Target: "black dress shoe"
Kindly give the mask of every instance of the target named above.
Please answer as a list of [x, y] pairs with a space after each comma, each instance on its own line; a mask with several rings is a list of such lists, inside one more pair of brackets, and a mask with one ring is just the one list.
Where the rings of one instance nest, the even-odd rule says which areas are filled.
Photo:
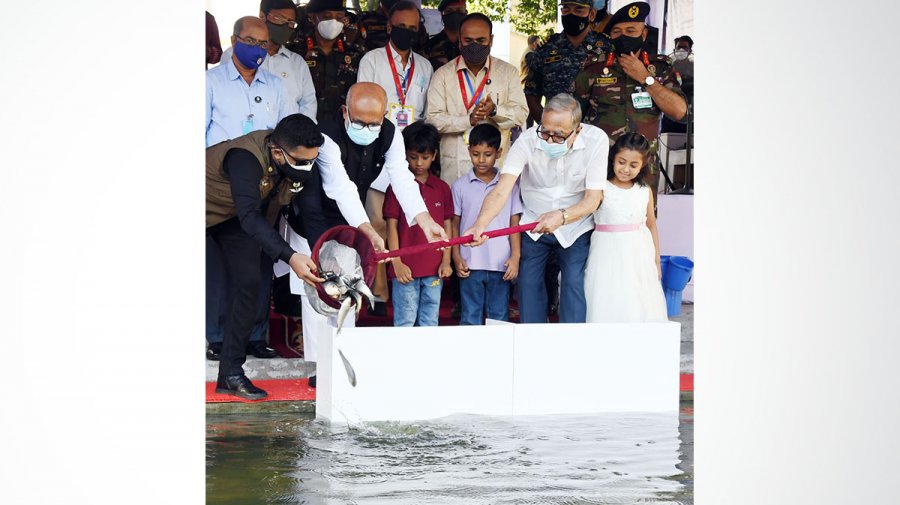
[[251, 381], [244, 375], [235, 375], [220, 377], [217, 382], [216, 393], [221, 394], [228, 394], [251, 400], [258, 400], [266, 398], [268, 396], [265, 391], [253, 385]]
[[209, 344], [206, 353], [206, 359], [213, 361], [219, 361], [219, 355], [221, 352], [222, 344]]
[[267, 359], [278, 357], [280, 357], [277, 351], [269, 347], [262, 341], [251, 341], [247, 347], [247, 353], [258, 358]]
[[386, 303], [381, 301], [374, 301], [374, 308], [369, 312], [373, 316], [387, 316]]
[[316, 375], [313, 375], [308, 378], [309, 387], [314, 388], [316, 388], [316, 384], [317, 378], [316, 380]]

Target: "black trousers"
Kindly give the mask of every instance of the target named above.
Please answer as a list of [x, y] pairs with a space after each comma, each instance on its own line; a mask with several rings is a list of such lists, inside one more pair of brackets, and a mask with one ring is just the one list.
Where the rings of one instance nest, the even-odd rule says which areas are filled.
[[264, 260], [268, 260], [268, 275], [271, 280], [271, 259], [264, 258], [260, 246], [241, 228], [237, 217], [207, 229], [207, 234], [221, 251], [224, 257], [228, 283], [230, 306], [226, 315], [223, 332], [223, 345], [220, 354], [219, 377], [244, 374], [242, 366], [246, 359], [246, 348], [260, 309], [259, 304], [261, 285], [264, 281]]

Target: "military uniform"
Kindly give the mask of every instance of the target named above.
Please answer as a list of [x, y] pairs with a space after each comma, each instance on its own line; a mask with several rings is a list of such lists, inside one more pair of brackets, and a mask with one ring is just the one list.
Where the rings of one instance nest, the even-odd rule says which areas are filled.
[[598, 49], [606, 49], [609, 39], [604, 35], [589, 31], [579, 47], [573, 47], [564, 33], [558, 33], [551, 36], [545, 44], [528, 55], [527, 61], [530, 71], [525, 81], [524, 91], [526, 95], [544, 97], [548, 100], [559, 93], [571, 93], [573, 89], [573, 83], [576, 76], [582, 68], [582, 64], [590, 54]]
[[317, 116], [317, 121], [335, 115], [345, 101], [347, 92], [352, 85], [357, 82], [357, 74], [360, 60], [363, 54], [362, 48], [354, 44], [344, 42], [341, 38], [337, 39], [330, 54], [325, 54], [317, 44], [315, 37], [307, 37], [303, 44], [293, 49], [303, 56], [309, 68], [315, 88], [318, 105]]
[[[634, 94], [646, 93], [646, 83], [636, 81], [627, 75], [619, 65], [617, 56], [603, 48], [595, 48], [585, 61], [583, 67], [575, 79], [574, 95], [581, 102], [584, 115], [584, 122], [602, 128], [613, 142], [626, 132], [638, 132], [650, 141], [652, 158], [650, 166], [652, 177], [646, 180], [650, 185], [658, 181], [655, 159], [658, 148], [659, 124], [662, 113], [655, 102], [646, 97], [635, 97]], [[652, 56], [643, 50], [640, 56], [649, 72], [661, 84], [683, 96], [680, 76], [673, 66], [671, 60], [664, 56]], [[656, 186], [652, 186], [655, 195]]]
[[460, 51], [457, 44], [451, 42], [447, 36], [446, 32], [442, 30], [441, 32], [430, 38], [425, 46], [424, 55], [429, 59], [435, 71], [436, 70], [454, 58], [460, 55]]
[[378, 48], [385, 46], [388, 40], [387, 27], [388, 21], [385, 15], [380, 11], [365, 11], [360, 14], [358, 24], [360, 41], [366, 52]]

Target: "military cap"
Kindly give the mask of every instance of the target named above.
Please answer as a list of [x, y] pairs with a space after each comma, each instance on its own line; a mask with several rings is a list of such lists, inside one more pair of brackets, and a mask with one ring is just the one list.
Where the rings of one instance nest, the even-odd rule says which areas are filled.
[[455, 4], [460, 3], [464, 5], [466, 4], [466, 0], [441, 0], [437, 8], [440, 12], [442, 12], [449, 6]]
[[561, 6], [567, 4], [572, 4], [584, 6], [588, 7], [593, 8], [593, 0], [560, 0], [559, 5]]
[[326, 11], [345, 11], [346, 9], [344, 3], [340, 0], [310, 0], [307, 6], [307, 13], [316, 13]]
[[622, 7], [613, 14], [605, 27], [603, 33], [609, 35], [611, 30], [616, 24], [626, 22], [644, 22], [650, 11], [650, 5], [645, 2], [633, 2]]

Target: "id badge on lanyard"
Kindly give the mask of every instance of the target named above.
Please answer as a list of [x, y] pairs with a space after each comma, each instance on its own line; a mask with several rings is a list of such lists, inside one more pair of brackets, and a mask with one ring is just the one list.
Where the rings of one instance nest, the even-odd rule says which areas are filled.
[[642, 91], [642, 88], [638, 87], [634, 89], [636, 90], [631, 96], [634, 109], [638, 110], [645, 109], [649, 109], [653, 107], [653, 103], [650, 94], [646, 91]]

